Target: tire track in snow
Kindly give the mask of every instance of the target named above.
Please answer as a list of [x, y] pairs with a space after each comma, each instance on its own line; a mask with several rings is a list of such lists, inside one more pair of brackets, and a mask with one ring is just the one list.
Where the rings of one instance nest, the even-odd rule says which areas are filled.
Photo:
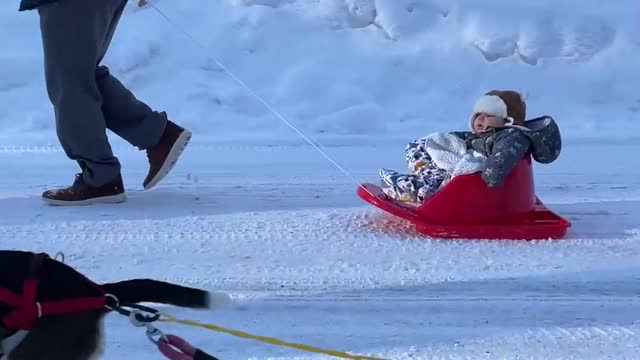
[[577, 328], [561, 327], [534, 329], [528, 330], [522, 337], [525, 342], [530, 343], [540, 340], [545, 344], [553, 344], [586, 342], [597, 339], [597, 341], [614, 344], [617, 342], [624, 342], [634, 340], [637, 336], [636, 332], [632, 326], [592, 326], [588, 327], [579, 327]]
[[431, 358], [477, 359], [481, 353], [484, 358], [509, 358], [520, 357], [530, 359], [547, 359], [551, 358], [574, 359], [600, 359], [604, 358], [631, 359], [640, 351], [640, 344], [637, 340], [638, 325], [611, 325], [603, 326], [559, 327], [520, 329], [511, 329], [492, 334], [480, 334], [469, 337], [464, 337], [456, 341], [453, 346], [447, 344], [426, 346], [419, 348], [419, 352]]

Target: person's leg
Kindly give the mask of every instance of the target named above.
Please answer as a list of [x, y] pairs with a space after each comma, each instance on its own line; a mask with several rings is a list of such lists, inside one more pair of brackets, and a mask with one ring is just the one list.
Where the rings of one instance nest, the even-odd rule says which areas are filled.
[[435, 176], [430, 177], [421, 177], [421, 183], [423, 185], [419, 187], [417, 191], [417, 197], [418, 201], [422, 202], [430, 198], [440, 189], [443, 182], [443, 178]]
[[65, 152], [69, 158], [77, 161], [82, 171], [70, 187], [45, 191], [42, 196], [45, 202], [60, 205], [90, 204], [96, 202], [120, 202], [125, 200], [119, 161], [113, 154], [106, 133], [106, 124], [102, 111], [102, 96], [95, 77], [98, 60], [103, 56], [104, 47], [119, 0], [88, 1], [84, 0], [64, 0], [40, 7], [39, 12], [43, 46], [47, 92], [53, 106], [56, 120], [56, 129], [59, 140]]
[[418, 191], [418, 198], [421, 202], [428, 199], [434, 195], [442, 186], [443, 182], [449, 177], [446, 171], [437, 167], [433, 162], [429, 162], [422, 166], [417, 173], [417, 176], [420, 177], [422, 185]]
[[[144, 189], [150, 189], [167, 175], [190, 140], [191, 133], [183, 128], [168, 120], [165, 112], [153, 111], [149, 106], [142, 102], [115, 77], [111, 74], [107, 66], [99, 66], [96, 71], [96, 80], [103, 99], [102, 109], [106, 123], [106, 127], [127, 141], [141, 150], [146, 150], [150, 166], [148, 173], [143, 183]], [[104, 56], [114, 34], [119, 20], [126, 5], [126, 0], [121, 1], [108, 32], [103, 51]]]
[[[60, 205], [88, 204], [96, 202], [119, 202], [125, 200], [119, 161], [114, 157], [106, 135], [107, 127], [137, 146], [146, 148], [150, 163], [150, 169], [144, 186], [149, 189], [167, 174], [188, 142], [191, 134], [173, 123], [167, 121], [164, 113], [153, 113], [149, 116], [139, 115], [149, 111], [145, 104], [131, 103], [132, 96], [120, 91], [125, 88], [98, 65], [106, 52], [125, 4], [125, 0], [106, 0], [97, 2], [77, 0], [65, 0], [39, 8], [48, 94], [54, 107], [57, 133], [66, 154], [78, 162], [82, 170], [82, 176], [78, 176], [71, 187], [43, 192], [43, 201]], [[123, 116], [124, 112], [116, 110], [129, 100], [127, 116]], [[139, 121], [131, 120], [141, 116], [144, 120]], [[127, 127], [126, 122], [135, 124]]]
[[103, 54], [103, 49], [114, 14], [116, 0], [93, 1], [77, 0], [64, 0], [39, 8], [44, 57], [47, 91], [55, 112], [57, 136], [68, 157], [78, 162], [83, 172], [83, 179], [88, 185], [96, 187], [107, 184], [115, 179], [120, 173], [120, 165], [118, 159], [114, 157], [106, 133], [106, 124], [102, 111], [102, 96], [95, 77], [97, 63]]
[[136, 98], [133, 93], [126, 88], [118, 79], [111, 75], [109, 69], [105, 66], [99, 66], [96, 71], [96, 80], [103, 99], [102, 111], [106, 122], [106, 127], [113, 132], [141, 150], [145, 150], [153, 146], [158, 143], [164, 131], [167, 121], [166, 114], [155, 112], [147, 105]]
[[422, 177], [412, 174], [402, 174], [397, 172], [397, 171], [385, 169], [381, 169], [379, 173], [380, 176], [382, 189], [385, 194], [394, 199], [405, 202], [419, 202], [418, 195], [421, 188], [425, 186]]
[[100, 66], [96, 73], [96, 78], [104, 100], [103, 111], [107, 126], [112, 131], [141, 150], [146, 150], [150, 167], [147, 175], [143, 182], [144, 188], [148, 190], [155, 186], [168, 174], [187, 145], [191, 137], [191, 132], [177, 125], [168, 119], [166, 113], [153, 111], [150, 107], [136, 98], [119, 80], [109, 73], [108, 67]]
[[[147, 104], [140, 101], [115, 77], [110, 72], [107, 66], [99, 65], [94, 72], [98, 88], [102, 96], [102, 111], [107, 128], [141, 150], [147, 149], [159, 143], [167, 122], [166, 114], [153, 111]], [[101, 55], [98, 59], [97, 64], [101, 62], [109, 47], [127, 2], [127, 0], [112, 0], [120, 3], [115, 12], [112, 20], [108, 28], [104, 43], [101, 48]]]

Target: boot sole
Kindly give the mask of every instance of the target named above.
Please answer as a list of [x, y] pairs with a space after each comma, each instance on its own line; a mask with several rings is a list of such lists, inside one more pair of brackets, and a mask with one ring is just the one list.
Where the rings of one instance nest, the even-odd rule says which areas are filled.
[[192, 134], [191, 132], [185, 129], [179, 136], [173, 145], [165, 161], [160, 169], [156, 175], [150, 180], [148, 184], [144, 185], [143, 186], [145, 190], [149, 190], [156, 186], [159, 182], [163, 180], [166, 175], [173, 169], [177, 162], [177, 161], [191, 140]]
[[92, 198], [90, 199], [74, 201], [70, 201], [51, 199], [44, 197], [41, 198], [46, 204], [57, 206], [83, 206], [97, 204], [112, 204], [125, 202], [127, 199], [125, 192], [121, 194]]

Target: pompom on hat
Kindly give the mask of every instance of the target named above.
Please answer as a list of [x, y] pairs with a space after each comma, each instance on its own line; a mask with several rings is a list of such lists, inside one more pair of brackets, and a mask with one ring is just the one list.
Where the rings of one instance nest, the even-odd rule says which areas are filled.
[[473, 111], [470, 120], [470, 125], [472, 132], [475, 118], [480, 113], [485, 113], [506, 119], [508, 125], [517, 125], [524, 126], [526, 115], [526, 103], [523, 95], [516, 91], [508, 90], [492, 90], [479, 98], [474, 105]]

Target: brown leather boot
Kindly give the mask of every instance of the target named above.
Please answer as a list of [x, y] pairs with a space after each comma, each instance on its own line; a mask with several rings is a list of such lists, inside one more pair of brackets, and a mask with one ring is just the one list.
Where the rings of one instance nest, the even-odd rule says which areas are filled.
[[121, 174], [109, 183], [98, 187], [94, 187], [89, 185], [85, 182], [81, 173], [77, 174], [74, 182], [70, 187], [50, 190], [45, 191], [42, 195], [43, 201], [51, 205], [68, 206], [89, 205], [97, 203], [118, 203], [126, 201], [126, 197]]
[[142, 183], [145, 190], [149, 190], [158, 184], [171, 170], [175, 165], [178, 159], [188, 144], [192, 136], [191, 132], [181, 127], [168, 120], [165, 129], [161, 139], [158, 144], [151, 148], [146, 150], [150, 166], [148, 174]]

